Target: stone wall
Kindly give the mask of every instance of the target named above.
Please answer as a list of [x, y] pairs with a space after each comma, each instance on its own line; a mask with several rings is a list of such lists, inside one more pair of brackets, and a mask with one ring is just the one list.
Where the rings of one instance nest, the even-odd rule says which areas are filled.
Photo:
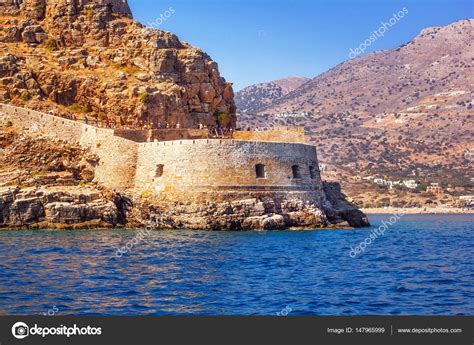
[[[135, 183], [138, 188], [151, 193], [162, 192], [168, 197], [176, 199], [184, 199], [189, 198], [192, 192], [203, 193], [217, 191], [228, 193], [252, 192], [288, 193], [322, 193], [321, 177], [317, 169], [318, 163], [315, 147], [303, 144], [264, 142], [253, 142], [233, 140], [183, 140], [181, 141], [145, 143], [139, 144], [137, 171]], [[259, 163], [264, 165], [264, 177], [258, 177], [256, 167]], [[299, 177], [295, 177], [293, 170], [298, 166]]]
[[253, 141], [283, 142], [292, 143], [305, 143], [306, 141], [304, 130], [303, 128], [287, 127], [274, 127], [269, 130], [263, 131], [236, 131], [234, 134], [234, 139], [238, 140]]
[[137, 142], [167, 141], [190, 139], [206, 139], [208, 136], [208, 131], [206, 130], [193, 129], [189, 128], [185, 128], [183, 129], [170, 129], [148, 130], [136, 130], [118, 129], [114, 131], [114, 135], [130, 140]]
[[[67, 142], [79, 143], [100, 158], [95, 174], [96, 180], [109, 188], [116, 189], [134, 188], [143, 193], [157, 194], [168, 199], [187, 200], [192, 196], [201, 197], [208, 194], [245, 197], [247, 195], [253, 197], [258, 194], [267, 194], [287, 196], [292, 194], [304, 200], [324, 199], [318, 161], [315, 147], [307, 144], [278, 142], [284, 140], [281, 130], [275, 130], [266, 137], [267, 141], [253, 141], [217, 139], [196, 139], [165, 141], [143, 142], [146, 132], [156, 133], [161, 131], [117, 131], [90, 126], [83, 123], [13, 106], [0, 104], [0, 111], [9, 120], [31, 132]], [[179, 130], [163, 132], [185, 133]], [[301, 136], [294, 136], [293, 140], [301, 140]], [[257, 172], [257, 165], [262, 165], [261, 170]], [[116, 135], [120, 133], [129, 139]]]
[[128, 188], [133, 187], [133, 183], [137, 158], [137, 147], [135, 143], [125, 139], [115, 136], [112, 129], [102, 129], [79, 122], [66, 119], [47, 114], [3, 104], [0, 104], [0, 111], [7, 120], [33, 133], [42, 135], [55, 140], [59, 139], [66, 142], [79, 143], [84, 147], [89, 149], [100, 158], [99, 164], [96, 168], [95, 175], [96, 180], [108, 187], [114, 189]]
[[[183, 128], [180, 129], [139, 130], [115, 129], [114, 135], [137, 142], [169, 141], [195, 139], [208, 139], [208, 130], [204, 129]], [[282, 127], [277, 127], [262, 131], [233, 131], [233, 139], [237, 140], [246, 141], [284, 142], [289, 143], [305, 143], [306, 141], [304, 130], [303, 128]]]

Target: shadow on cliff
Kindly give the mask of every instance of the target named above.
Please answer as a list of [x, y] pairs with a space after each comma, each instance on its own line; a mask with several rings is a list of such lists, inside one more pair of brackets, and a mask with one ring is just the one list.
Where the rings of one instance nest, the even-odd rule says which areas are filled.
[[367, 216], [357, 208], [357, 206], [347, 201], [347, 196], [342, 192], [340, 183], [331, 181], [323, 181], [323, 186], [326, 197], [332, 207], [328, 207], [324, 210], [329, 220], [333, 222], [338, 222], [342, 219], [348, 222], [350, 226], [358, 228], [359, 227], [366, 227], [370, 226]]

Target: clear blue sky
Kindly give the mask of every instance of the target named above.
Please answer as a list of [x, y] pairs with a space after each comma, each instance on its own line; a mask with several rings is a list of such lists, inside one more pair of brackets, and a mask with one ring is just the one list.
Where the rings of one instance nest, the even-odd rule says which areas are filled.
[[150, 23], [162, 15], [169, 15], [166, 11], [171, 7], [175, 12], [157, 28], [175, 33], [181, 39], [206, 51], [219, 65], [221, 73], [228, 81], [233, 82], [236, 90], [252, 84], [268, 81], [292, 75], [299, 75], [311, 78], [348, 59], [349, 52], [369, 37], [371, 32], [380, 27], [382, 21], [387, 21], [404, 6], [409, 12], [370, 46], [365, 53], [396, 47], [412, 39], [425, 27], [446, 25], [458, 20], [474, 17], [474, 0], [410, 0], [406, 1], [392, 0], [327, 0], [185, 0], [128, 0], [136, 19], [145, 24]]

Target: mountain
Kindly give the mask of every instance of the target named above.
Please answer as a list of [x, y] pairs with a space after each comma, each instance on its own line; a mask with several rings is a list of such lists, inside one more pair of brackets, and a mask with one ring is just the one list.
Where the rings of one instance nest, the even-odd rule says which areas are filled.
[[147, 28], [133, 19], [126, 0], [2, 0], [0, 4], [0, 102], [41, 110], [51, 111], [59, 115], [77, 114], [103, 118], [107, 115], [118, 118], [120, 116], [131, 122], [138, 120], [155, 122], [165, 120], [172, 124], [179, 123], [184, 127], [196, 127], [200, 123], [214, 124], [217, 115], [231, 125], [235, 125], [235, 108], [231, 84], [220, 76], [217, 64], [206, 53], [180, 40], [171, 33]]
[[418, 176], [431, 176], [435, 179], [455, 181], [460, 185], [468, 183], [473, 147], [472, 135], [474, 127], [472, 119], [474, 98], [474, 78], [473, 19], [459, 21], [447, 26], [424, 29], [415, 39], [395, 49], [377, 52], [346, 61], [311, 80], [263, 108], [257, 103], [248, 102], [247, 109], [256, 109], [255, 113], [239, 113], [239, 124], [248, 127], [269, 127], [277, 125], [293, 125], [304, 126], [313, 143], [318, 146], [320, 159], [334, 169], [351, 177], [378, 174], [395, 177]]
[[254, 113], [271, 105], [275, 102], [310, 80], [309, 78], [297, 76], [293, 76], [270, 82], [253, 85], [245, 88], [235, 93], [235, 99], [236, 105], [239, 111], [244, 112]]
[[384, 113], [401, 111], [407, 108], [419, 105], [425, 97], [448, 91], [472, 91], [474, 81], [472, 77], [474, 72], [472, 67], [474, 54], [472, 43], [474, 35], [472, 20], [463, 20], [444, 27], [425, 28], [415, 39], [398, 48], [366, 55], [346, 62], [322, 74], [258, 112], [261, 113], [302, 112], [306, 111], [325, 114], [349, 111], [374, 115]]

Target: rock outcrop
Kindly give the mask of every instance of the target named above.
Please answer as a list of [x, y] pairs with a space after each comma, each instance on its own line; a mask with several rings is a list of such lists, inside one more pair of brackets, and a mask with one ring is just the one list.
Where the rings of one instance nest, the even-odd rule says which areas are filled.
[[125, 225], [123, 216], [115, 203], [96, 191], [85, 188], [64, 190], [44, 188], [31, 188], [21, 189], [17, 187], [0, 190], [0, 228], [19, 229], [45, 229], [106, 228]]
[[281, 201], [277, 198], [267, 197], [262, 200], [256, 199], [238, 200], [231, 202], [195, 204], [169, 203], [157, 203], [139, 198], [131, 199], [127, 196], [87, 187], [53, 187], [33, 187], [25, 188], [13, 187], [0, 189], [0, 229], [90, 229], [119, 227], [136, 228], [150, 227], [154, 229], [164, 230], [181, 229], [219, 231], [305, 229], [362, 227], [368, 225], [368, 220], [362, 213], [336, 197], [335, 204], [326, 205], [325, 211], [312, 204], [306, 204], [299, 199]]
[[218, 119], [226, 126], [235, 127], [235, 109], [232, 86], [220, 76], [217, 64], [206, 53], [179, 40], [174, 34], [148, 28], [133, 20], [126, 0], [2, 0], [0, 4], [0, 87], [0, 102], [8, 102], [39, 110], [55, 110], [60, 116], [73, 113], [101, 119], [108, 115], [117, 119], [121, 117], [130, 123], [139, 120], [154, 123], [164, 120], [173, 125], [179, 123], [183, 127], [197, 127], [199, 123], [214, 125]]
[[[193, 229], [238, 231], [243, 230], [266, 230], [338, 228], [368, 226], [368, 220], [361, 212], [359, 218], [355, 213], [350, 215], [350, 207], [346, 204], [344, 209], [334, 208], [342, 206], [338, 204], [328, 204], [325, 211], [313, 203], [306, 203], [299, 199], [283, 199], [278, 196], [268, 196], [219, 203], [209, 202], [200, 205], [193, 203], [170, 203], [162, 202], [158, 203], [148, 200], [137, 200], [137, 206], [130, 215], [133, 220], [144, 226], [149, 226], [160, 229]], [[332, 211], [327, 213], [327, 209]]]

